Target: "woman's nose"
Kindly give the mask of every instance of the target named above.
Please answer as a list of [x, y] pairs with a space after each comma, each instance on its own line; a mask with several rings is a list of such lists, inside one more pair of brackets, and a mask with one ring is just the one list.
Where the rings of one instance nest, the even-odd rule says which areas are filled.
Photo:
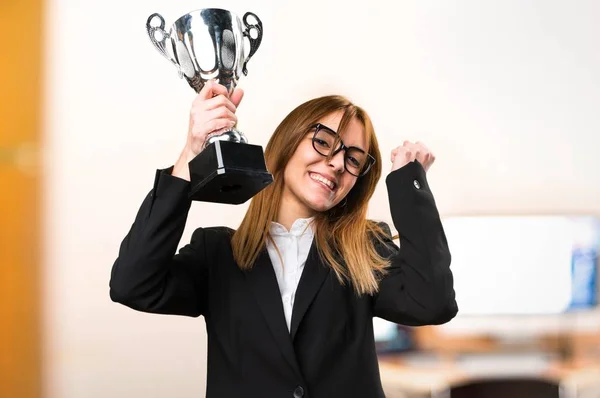
[[339, 152], [329, 159], [329, 166], [333, 168], [338, 173], [342, 173], [344, 170], [344, 166], [345, 160], [344, 155], [345, 155], [344, 151], [339, 151]]

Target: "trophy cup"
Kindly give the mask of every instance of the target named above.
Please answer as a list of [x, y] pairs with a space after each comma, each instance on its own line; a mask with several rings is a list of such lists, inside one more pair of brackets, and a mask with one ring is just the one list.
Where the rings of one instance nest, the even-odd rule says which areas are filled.
[[[244, 27], [238, 16], [226, 10], [209, 8], [196, 10], [182, 16], [174, 22], [169, 31], [165, 31], [165, 20], [159, 13], [151, 14], [147, 21], [147, 31], [150, 39], [159, 52], [176, 66], [180, 78], [185, 78], [191, 87], [198, 93], [210, 79], [226, 87], [230, 95], [233, 91], [241, 74], [247, 75], [247, 64], [258, 48], [262, 39], [262, 23], [255, 14], [248, 12], [243, 16]], [[191, 186], [189, 197], [193, 200], [229, 204], [242, 204], [273, 182], [273, 178], [266, 168], [262, 146], [249, 144], [244, 134], [236, 128], [211, 133], [205, 142], [203, 150], [189, 163]], [[249, 50], [246, 54], [244, 38], [248, 38]], [[255, 23], [248, 22], [248, 17], [254, 18]]]

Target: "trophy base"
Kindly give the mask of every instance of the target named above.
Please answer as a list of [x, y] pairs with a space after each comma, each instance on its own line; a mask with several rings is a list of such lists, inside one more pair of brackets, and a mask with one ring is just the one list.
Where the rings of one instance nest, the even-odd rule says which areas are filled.
[[273, 176], [267, 171], [262, 146], [226, 141], [217, 141], [208, 146], [189, 163], [191, 182], [191, 188], [189, 198], [196, 201], [230, 204], [242, 204], [273, 182]]

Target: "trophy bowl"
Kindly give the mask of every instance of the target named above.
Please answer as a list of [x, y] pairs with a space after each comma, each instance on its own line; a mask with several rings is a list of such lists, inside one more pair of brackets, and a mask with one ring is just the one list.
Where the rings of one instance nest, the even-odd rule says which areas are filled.
[[[180, 78], [184, 78], [196, 93], [200, 92], [206, 83], [212, 79], [225, 87], [230, 95], [237, 85], [240, 77], [248, 73], [247, 64], [262, 42], [262, 23], [256, 15], [250, 12], [245, 13], [242, 20], [235, 14], [223, 9], [209, 8], [192, 11], [178, 18], [167, 31], [164, 18], [158, 13], [151, 14], [147, 21], [147, 32], [151, 41], [161, 54], [174, 64]], [[210, 133], [205, 143], [204, 149], [189, 163], [191, 181], [190, 198], [194, 200], [218, 203], [242, 204], [273, 182], [273, 178], [266, 168], [263, 147], [249, 144], [244, 134], [235, 128]]]

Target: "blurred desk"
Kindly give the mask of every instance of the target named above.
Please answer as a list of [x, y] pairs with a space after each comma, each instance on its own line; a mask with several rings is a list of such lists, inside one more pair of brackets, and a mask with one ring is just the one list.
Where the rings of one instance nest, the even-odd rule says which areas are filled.
[[[452, 397], [451, 390], [474, 383], [502, 381], [506, 384], [512, 380], [519, 381], [541, 381], [556, 385], [560, 393], [554, 396], [571, 398], [580, 397], [600, 397], [600, 362], [565, 362], [544, 353], [519, 353], [465, 354], [444, 356], [417, 353], [391, 356], [381, 356], [380, 361], [380, 369], [382, 381], [387, 391], [398, 391], [398, 397]], [[597, 395], [585, 395], [581, 393], [593, 389]], [[389, 394], [391, 398], [395, 398], [395, 394]]]

